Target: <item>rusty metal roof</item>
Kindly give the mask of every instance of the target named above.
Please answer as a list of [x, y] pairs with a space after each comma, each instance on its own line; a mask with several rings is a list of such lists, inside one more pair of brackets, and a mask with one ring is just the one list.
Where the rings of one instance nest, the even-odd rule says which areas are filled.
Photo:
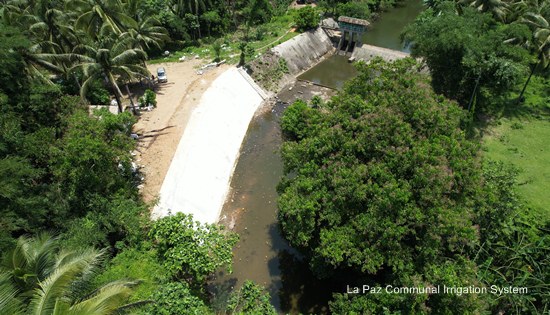
[[366, 20], [355, 18], [344, 16], [340, 16], [338, 19], [339, 22], [342, 22], [352, 24], [365, 26], [369, 26], [371, 24]]

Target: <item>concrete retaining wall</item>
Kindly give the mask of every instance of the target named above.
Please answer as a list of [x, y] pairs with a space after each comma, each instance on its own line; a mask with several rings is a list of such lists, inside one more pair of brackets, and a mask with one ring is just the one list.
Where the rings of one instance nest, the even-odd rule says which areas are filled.
[[364, 44], [360, 46], [356, 46], [352, 54], [351, 58], [357, 61], [361, 60], [368, 61], [376, 57], [381, 57], [387, 61], [393, 61], [398, 59], [402, 59], [411, 56], [407, 53], [380, 47]]
[[272, 51], [277, 55], [286, 61], [290, 74], [294, 75], [310, 67], [318, 61], [323, 56], [333, 49], [333, 45], [330, 39], [323, 29], [319, 27], [316, 30], [303, 33], [273, 48]]
[[216, 78], [202, 96], [199, 104], [193, 112], [185, 129], [160, 190], [160, 199], [152, 214], [154, 219], [166, 216], [178, 212], [193, 214], [194, 220], [209, 224], [217, 222], [228, 192], [232, 175], [240, 152], [241, 145], [253, 116], [263, 100], [257, 89], [241, 74], [237, 68], [231, 68]]

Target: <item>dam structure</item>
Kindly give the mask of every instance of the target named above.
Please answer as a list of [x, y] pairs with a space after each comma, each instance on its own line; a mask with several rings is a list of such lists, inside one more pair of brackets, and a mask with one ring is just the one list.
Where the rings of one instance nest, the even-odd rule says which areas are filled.
[[366, 20], [344, 16], [340, 16], [337, 22], [329, 18], [322, 21], [320, 25], [332, 42], [337, 45], [336, 54], [350, 57], [349, 62], [362, 60], [366, 62], [376, 57], [380, 57], [387, 61], [393, 61], [399, 59], [405, 58], [410, 56], [410, 54], [402, 51], [362, 43], [363, 36], [368, 32], [371, 23]]
[[344, 16], [340, 16], [338, 19], [338, 25], [341, 33], [340, 40], [338, 46], [338, 53], [339, 55], [342, 51], [344, 55], [351, 55], [356, 45], [360, 47], [362, 35], [366, 32], [367, 28], [370, 24], [367, 20], [360, 19]]

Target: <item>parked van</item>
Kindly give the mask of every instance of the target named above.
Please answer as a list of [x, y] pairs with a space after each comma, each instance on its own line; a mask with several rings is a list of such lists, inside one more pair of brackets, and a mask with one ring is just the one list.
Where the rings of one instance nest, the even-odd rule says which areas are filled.
[[157, 75], [158, 81], [159, 83], [166, 82], [167, 82], [167, 78], [165, 70], [163, 67], [161, 67], [157, 69]]

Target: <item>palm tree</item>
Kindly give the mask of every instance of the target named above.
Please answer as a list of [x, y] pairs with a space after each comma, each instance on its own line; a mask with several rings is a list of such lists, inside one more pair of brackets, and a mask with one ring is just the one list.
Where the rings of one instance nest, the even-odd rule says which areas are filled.
[[154, 47], [160, 49], [163, 42], [169, 39], [168, 33], [164, 27], [159, 26], [160, 23], [153, 17], [148, 17], [144, 19], [139, 16], [136, 18], [137, 23], [137, 27], [128, 29], [125, 33], [121, 34], [121, 38], [127, 36], [133, 39], [134, 44], [133, 47], [143, 50], [150, 49]]
[[536, 45], [538, 53], [537, 63], [532, 67], [530, 74], [518, 98], [518, 102], [520, 102], [532, 76], [540, 64], [541, 66], [546, 67], [550, 58], [550, 23], [545, 17], [540, 14], [529, 12], [520, 20], [523, 22], [531, 26], [534, 31], [533, 33], [533, 37], [536, 42]]
[[119, 38], [105, 37], [100, 39], [93, 45], [80, 45], [75, 48], [75, 53], [65, 55], [66, 58], [79, 61], [73, 68], [81, 69], [84, 75], [84, 81], [81, 87], [81, 97], [85, 96], [89, 86], [96, 80], [101, 79], [105, 79], [109, 84], [113, 90], [118, 107], [119, 112], [123, 111], [121, 99], [122, 93], [117, 83], [117, 78], [124, 80], [132, 80], [138, 78], [148, 78], [150, 74], [146, 67], [139, 63], [146, 59], [146, 55], [143, 50], [131, 47], [132, 43], [132, 38]]
[[48, 0], [39, 0], [32, 5], [28, 6], [21, 18], [33, 35], [35, 43], [45, 42], [49, 42], [53, 44], [63, 52], [69, 51], [78, 43], [78, 39], [74, 32], [73, 28], [68, 25], [71, 23], [69, 15], [63, 12], [62, 8], [55, 5], [55, 2]]
[[112, 34], [120, 35], [126, 30], [131, 27], [136, 28], [138, 24], [134, 20], [123, 12], [123, 5], [121, 1], [117, 0], [74, 0], [69, 2], [67, 7], [80, 13], [75, 22], [75, 28], [84, 31], [90, 38], [95, 39], [101, 36]]
[[1, 12], [3, 22], [8, 25], [14, 26], [18, 25], [22, 26], [21, 23], [21, 18], [24, 14], [28, 12], [29, 7], [25, 1], [10, 0], [3, 4], [0, 8], [0, 14]]
[[90, 248], [74, 251], [60, 249], [57, 240], [48, 234], [41, 234], [34, 238], [20, 237], [15, 248], [4, 256], [3, 266], [0, 270], [0, 309], [13, 315], [26, 314], [46, 315], [63, 314], [97, 314], [104, 315], [113, 314], [119, 310], [128, 306], [124, 304], [131, 293], [131, 288], [137, 284], [131, 281], [117, 281], [109, 283], [94, 291], [83, 298], [76, 298], [79, 285], [88, 281], [93, 272], [104, 256], [104, 252]]
[[484, 13], [488, 12], [492, 14], [495, 18], [501, 21], [504, 21], [508, 12], [508, 5], [505, 1], [501, 0], [460, 0], [459, 3], [468, 5], [475, 8], [480, 11]]
[[58, 62], [54, 62], [52, 55], [70, 52], [79, 41], [73, 29], [69, 24], [71, 23], [70, 13], [63, 12], [59, 7], [55, 5], [55, 1], [45, 0], [37, 0], [33, 1], [27, 0], [11, 0], [4, 7], [3, 16], [9, 25], [16, 26], [23, 29], [28, 29], [32, 44], [27, 48], [20, 51], [24, 59], [26, 66], [25, 70], [31, 76], [37, 78], [47, 84], [52, 84], [48, 74], [43, 70], [47, 70], [54, 74], [62, 74], [67, 81], [71, 77], [75, 78], [75, 74], [68, 71], [69, 65], [65, 63]]
[[9, 280], [9, 276], [4, 273], [0, 273], [0, 311], [2, 311], [2, 314], [23, 314], [24, 307], [22, 302], [16, 298], [19, 292]]
[[546, 0], [516, 0], [518, 1], [511, 3], [512, 13], [516, 16], [515, 20], [521, 19], [518, 17], [524, 16], [527, 12], [531, 12], [537, 14], [543, 15], [544, 16], [550, 12], [550, 1]]

